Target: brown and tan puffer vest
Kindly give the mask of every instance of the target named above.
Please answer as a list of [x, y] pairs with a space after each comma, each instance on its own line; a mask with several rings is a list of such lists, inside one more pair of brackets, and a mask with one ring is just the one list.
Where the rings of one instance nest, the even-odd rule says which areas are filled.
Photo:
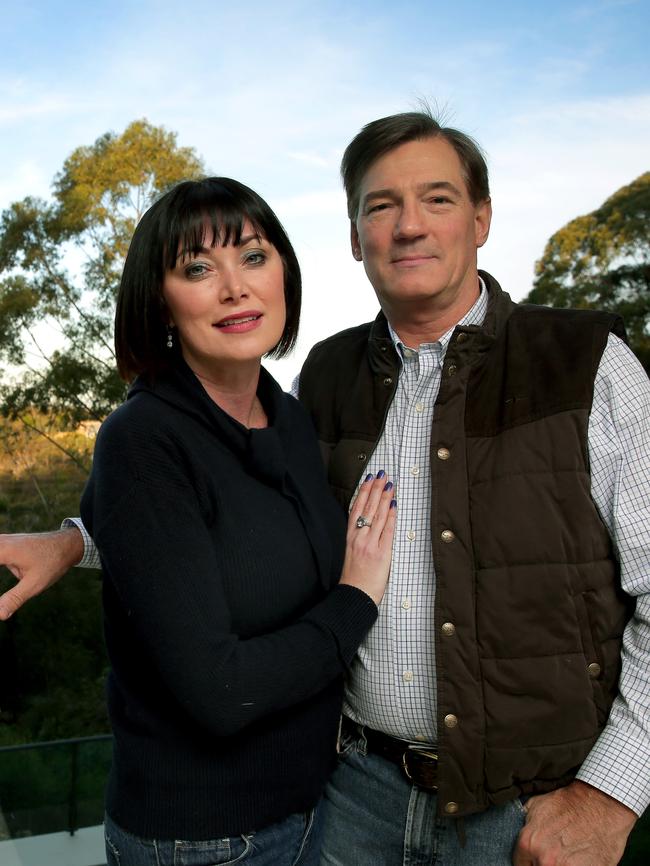
[[[621, 634], [632, 609], [630, 599], [622, 593], [609, 535], [591, 499], [587, 434], [594, 379], [610, 331], [623, 335], [622, 322], [611, 314], [516, 305], [490, 275], [480, 272], [489, 290], [488, 312], [483, 326], [456, 327], [446, 355], [442, 382], [434, 414], [431, 443], [432, 497], [431, 525], [436, 576], [436, 647], [440, 770], [439, 813], [462, 816], [525, 794], [546, 792], [569, 782], [606, 723], [619, 678]], [[333, 492], [346, 508], [380, 435], [397, 380], [399, 363], [382, 313], [374, 322], [342, 332], [313, 347], [300, 376], [300, 397], [314, 419]]]

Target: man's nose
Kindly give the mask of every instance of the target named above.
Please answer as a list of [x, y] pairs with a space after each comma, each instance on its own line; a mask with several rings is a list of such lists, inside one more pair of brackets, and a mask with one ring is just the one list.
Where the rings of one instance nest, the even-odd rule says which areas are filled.
[[425, 233], [424, 220], [422, 210], [419, 202], [413, 201], [404, 201], [400, 208], [397, 221], [394, 228], [394, 235], [395, 239], [411, 239], [420, 236]]

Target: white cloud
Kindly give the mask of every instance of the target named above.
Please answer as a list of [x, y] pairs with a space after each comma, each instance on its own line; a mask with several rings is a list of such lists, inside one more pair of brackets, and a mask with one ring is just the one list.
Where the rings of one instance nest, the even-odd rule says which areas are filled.
[[650, 93], [625, 98], [561, 103], [519, 116], [489, 143], [494, 214], [491, 236], [480, 256], [482, 266], [492, 271], [517, 298], [526, 294], [532, 286], [534, 262], [541, 257], [547, 239], [571, 219], [596, 208], [615, 191], [650, 167], [647, 143], [650, 139]]
[[332, 166], [332, 160], [324, 157], [316, 153], [291, 152], [287, 154], [288, 158], [305, 164], [311, 166], [325, 168]]
[[13, 201], [21, 199], [28, 195], [37, 196], [47, 198], [49, 191], [50, 178], [45, 176], [41, 165], [33, 159], [29, 159], [17, 162], [10, 175], [0, 174], [0, 209]]

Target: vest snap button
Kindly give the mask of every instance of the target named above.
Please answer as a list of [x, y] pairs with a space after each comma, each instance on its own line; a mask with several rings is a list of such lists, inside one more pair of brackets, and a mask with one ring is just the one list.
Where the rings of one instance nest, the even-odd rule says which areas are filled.
[[455, 728], [458, 724], [458, 719], [456, 715], [452, 714], [449, 714], [444, 717], [444, 723], [447, 728]]
[[450, 378], [451, 377], [455, 375], [457, 371], [457, 366], [452, 364], [448, 367], [447, 374]]
[[454, 814], [458, 812], [459, 806], [457, 802], [449, 801], [445, 806], [445, 812], [448, 814]]
[[386, 386], [390, 386], [393, 382], [393, 381], [392, 377], [385, 377], [383, 381], [383, 384]]
[[456, 631], [455, 625], [450, 622], [446, 622], [441, 626], [441, 630], [444, 636], [453, 636]]
[[437, 451], [437, 457], [441, 460], [446, 460], [450, 458], [451, 453], [449, 449], [445, 447], [440, 447]]
[[366, 454], [362, 452], [357, 455], [357, 459], [360, 461], [362, 461], [366, 460]]
[[451, 543], [455, 539], [455, 535], [453, 531], [446, 529], [441, 532], [441, 538], [444, 543]]
[[597, 662], [589, 664], [587, 669], [590, 677], [594, 679], [600, 675], [601, 671], [601, 667]]

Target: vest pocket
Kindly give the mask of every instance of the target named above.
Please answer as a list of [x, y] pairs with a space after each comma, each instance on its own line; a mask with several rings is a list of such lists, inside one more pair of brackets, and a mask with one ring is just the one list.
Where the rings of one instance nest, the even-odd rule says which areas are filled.
[[597, 711], [598, 722], [601, 727], [606, 721], [609, 710], [602, 686], [603, 667], [604, 663], [599, 641], [594, 633], [590, 611], [592, 601], [590, 592], [584, 592], [574, 596], [575, 605], [583, 652], [585, 658], [586, 674], [591, 681], [594, 701]]

